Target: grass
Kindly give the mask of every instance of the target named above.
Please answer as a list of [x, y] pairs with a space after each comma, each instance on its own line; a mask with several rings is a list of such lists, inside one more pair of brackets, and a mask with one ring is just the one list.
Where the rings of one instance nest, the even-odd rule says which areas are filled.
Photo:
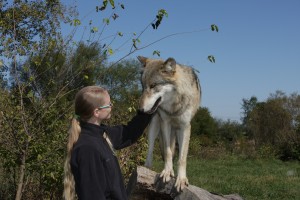
[[[282, 199], [291, 200], [300, 200], [300, 166], [299, 162], [283, 162], [279, 160], [269, 159], [260, 160], [262, 159], [252, 159], [254, 160], [240, 158], [236, 157], [226, 156], [226, 158], [218, 159], [202, 160], [191, 157], [188, 159], [187, 174], [190, 184], [200, 187], [214, 193], [221, 194], [238, 194], [246, 200], [284, 200]], [[163, 161], [154, 161], [154, 170], [160, 172], [163, 168]]]

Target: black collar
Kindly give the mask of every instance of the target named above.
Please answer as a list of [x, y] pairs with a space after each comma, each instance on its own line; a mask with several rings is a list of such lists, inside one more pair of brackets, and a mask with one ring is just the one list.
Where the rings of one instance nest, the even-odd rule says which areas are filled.
[[99, 133], [102, 137], [106, 129], [106, 126], [102, 124], [100, 126], [95, 124], [90, 123], [82, 121], [80, 121], [81, 133], [86, 134], [88, 134], [92, 136], [99, 137]]

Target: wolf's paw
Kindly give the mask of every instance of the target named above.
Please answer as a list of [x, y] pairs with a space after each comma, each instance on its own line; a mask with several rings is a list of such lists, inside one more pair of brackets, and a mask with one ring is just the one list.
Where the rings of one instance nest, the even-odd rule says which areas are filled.
[[164, 183], [169, 182], [171, 178], [171, 176], [174, 177], [174, 170], [173, 169], [169, 170], [168, 169], [164, 169], [161, 173], [160, 176], [163, 180]]
[[175, 186], [178, 192], [182, 191], [185, 187], [189, 185], [187, 177], [180, 177], [178, 176], [175, 183]]

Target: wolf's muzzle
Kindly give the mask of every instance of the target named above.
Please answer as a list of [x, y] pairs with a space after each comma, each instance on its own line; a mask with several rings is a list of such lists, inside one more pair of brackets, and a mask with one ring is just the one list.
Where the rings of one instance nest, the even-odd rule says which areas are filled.
[[157, 109], [160, 104], [162, 97], [159, 97], [156, 101], [153, 106], [149, 111], [145, 111], [145, 109], [143, 108], [139, 108], [140, 113], [141, 112], [144, 112], [150, 114], [154, 113]]

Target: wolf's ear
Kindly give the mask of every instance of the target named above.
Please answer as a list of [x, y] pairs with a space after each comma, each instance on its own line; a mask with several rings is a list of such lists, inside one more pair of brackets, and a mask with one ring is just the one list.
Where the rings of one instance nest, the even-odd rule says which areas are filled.
[[141, 56], [137, 56], [138, 59], [144, 67], [146, 66], [146, 62], [148, 58]]
[[175, 73], [176, 69], [176, 62], [174, 58], [168, 58], [164, 63], [163, 67], [163, 71], [169, 73]]

